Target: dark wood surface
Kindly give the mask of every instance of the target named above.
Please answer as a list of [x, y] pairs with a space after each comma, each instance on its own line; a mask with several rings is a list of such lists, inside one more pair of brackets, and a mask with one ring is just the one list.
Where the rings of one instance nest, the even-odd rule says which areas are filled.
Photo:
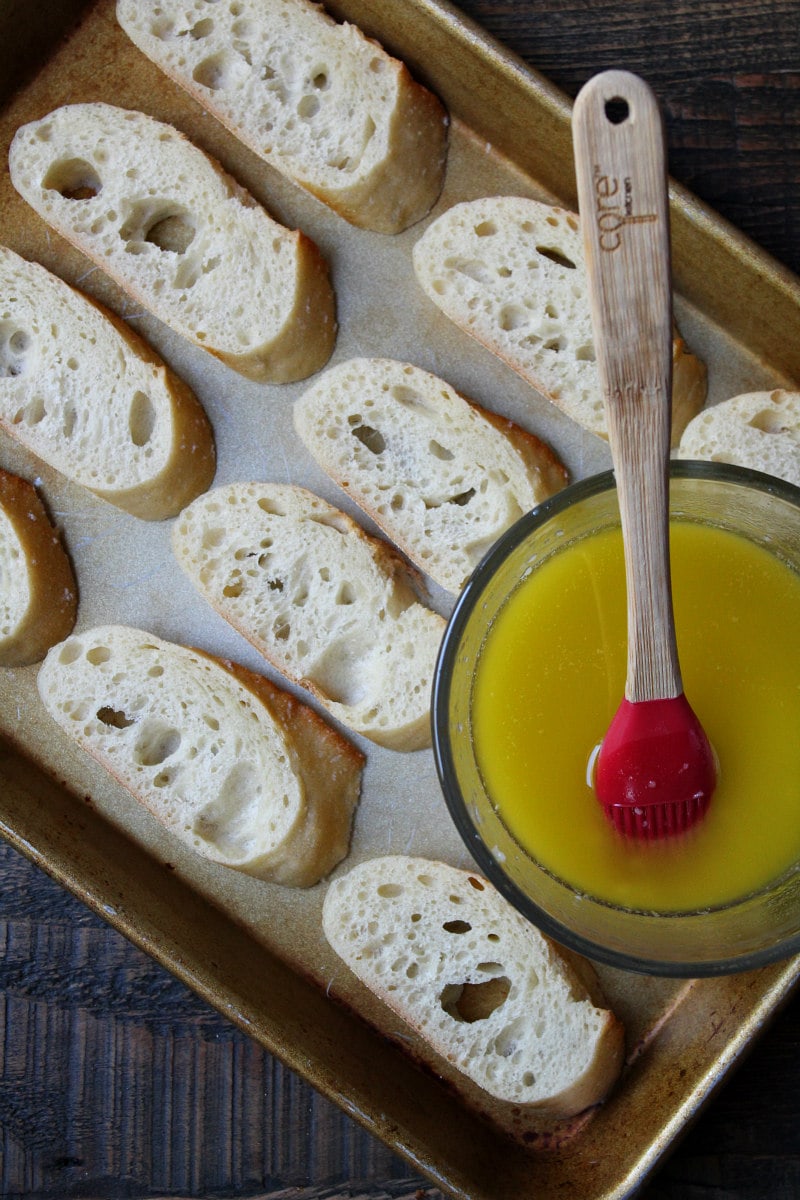
[[[11, 849], [0, 844], [0, 1195], [10, 1198], [259, 1196], [289, 1200], [439, 1196], [401, 1161]], [[796, 0], [616, 0], [462, 0], [461, 8], [572, 96], [594, 71], [617, 65], [642, 73], [653, 85], [665, 108], [671, 173], [795, 272], [800, 272], [800, 2]], [[718, 1097], [645, 1186], [644, 1200], [789, 1200], [800, 1195], [800, 1000], [797, 996], [777, 1018]]]

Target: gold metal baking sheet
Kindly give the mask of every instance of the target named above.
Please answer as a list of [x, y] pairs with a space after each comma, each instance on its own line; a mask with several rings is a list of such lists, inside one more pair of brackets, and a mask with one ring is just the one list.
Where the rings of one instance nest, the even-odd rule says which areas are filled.
[[[300, 892], [258, 882], [202, 862], [173, 842], [127, 795], [56, 732], [38, 704], [34, 667], [0, 674], [0, 831], [16, 846], [449, 1193], [475, 1200], [573, 1197], [577, 1200], [618, 1200], [636, 1188], [795, 985], [800, 959], [752, 973], [697, 982], [656, 979], [601, 968], [604, 987], [628, 1029], [628, 1067], [608, 1103], [587, 1118], [556, 1127], [509, 1110], [498, 1124], [487, 1122], [481, 1100], [359, 986], [327, 947], [318, 923], [325, 884]], [[576, 479], [610, 465], [605, 445], [576, 427], [495, 359], [449, 326], [415, 285], [409, 253], [425, 222], [394, 238], [353, 229], [262, 164], [140, 55], [116, 25], [112, 0], [83, 5], [64, 1], [47, 5], [54, 18], [75, 16], [78, 24], [55, 49], [43, 46], [40, 29], [26, 29], [27, 55], [39, 48], [36, 69], [18, 74], [0, 115], [2, 158], [17, 126], [64, 102], [100, 99], [144, 110], [176, 125], [217, 158], [281, 221], [309, 232], [331, 262], [341, 327], [332, 363], [362, 353], [402, 358], [434, 371], [474, 399], [513, 418], [552, 444]], [[432, 216], [461, 198], [508, 191], [575, 205], [568, 102], [443, 0], [377, 4], [372, 0], [335, 0], [328, 7], [378, 38], [444, 99], [453, 118], [446, 188]], [[691, 196], [676, 188], [672, 194], [677, 316], [687, 342], [709, 363], [710, 399], [800, 379], [800, 285]], [[37, 480], [75, 562], [81, 593], [79, 628], [110, 620], [134, 624], [271, 672], [254, 651], [198, 598], [171, 558], [168, 523], [139, 522], [60, 479], [2, 437], [0, 465]], [[0, 240], [83, 288], [127, 318], [195, 388], [214, 425], [218, 451], [217, 484], [245, 477], [299, 482], [359, 516], [304, 452], [292, 429], [291, 406], [306, 384], [267, 386], [246, 382], [130, 304], [116, 286], [47, 229], [14, 193], [5, 170], [0, 185]], [[347, 866], [378, 853], [414, 853], [468, 865], [468, 858], [446, 814], [429, 751], [401, 755], [362, 743], [369, 758]], [[13, 60], [19, 5], [0, 2], [0, 52]], [[450, 599], [433, 587], [432, 604], [446, 614]]]

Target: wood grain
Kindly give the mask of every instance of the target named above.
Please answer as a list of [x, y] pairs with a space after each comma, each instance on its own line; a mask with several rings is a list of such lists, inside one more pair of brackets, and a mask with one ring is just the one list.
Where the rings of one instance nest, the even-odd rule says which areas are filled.
[[641, 0], [619, 0], [613, 5], [593, 0], [461, 0], [460, 8], [573, 98], [590, 75], [609, 68], [623, 68], [642, 75], [655, 91], [665, 116], [670, 173], [796, 273], [800, 271], [800, 140], [796, 135], [800, 105], [800, 70], [797, 50], [800, 43], [800, 4], [795, 0], [685, 0], [645, 2]]
[[314, 1184], [310, 1195], [322, 1195], [334, 1185], [348, 1180], [387, 1181], [393, 1195], [413, 1194], [422, 1185], [385, 1146], [359, 1132], [348, 1118], [224, 1019], [4, 843], [0, 845], [0, 1029], [0, 1193], [3, 1197], [122, 1196], [249, 1194]]
[[[402, 1162], [9, 848], [0, 845], [0, 1191], [8, 1200], [54, 1200], [66, 1197], [268, 1196], [271, 1200], [420, 1199], [439, 1195]], [[572, 96], [593, 72], [620, 66], [647, 77], [664, 107], [671, 173], [795, 272], [800, 271], [800, 2], [789, 0], [646, 0], [462, 0], [461, 9]], [[800, 1001], [797, 996], [775, 1022], [697, 1124], [644, 1188], [643, 1200], [783, 1200], [800, 1195]]]
[[[631, 703], [677, 697], [682, 689], [678, 660], [670, 580], [668, 496], [668, 466], [671, 428], [672, 310], [669, 215], [663, 127], [657, 101], [644, 79], [629, 72], [602, 71], [581, 89], [574, 108], [573, 131], [579, 203], [587, 269], [594, 340], [616, 480], [625, 551], [628, 645], [625, 695]], [[618, 120], [608, 118], [608, 104], [625, 106]]]

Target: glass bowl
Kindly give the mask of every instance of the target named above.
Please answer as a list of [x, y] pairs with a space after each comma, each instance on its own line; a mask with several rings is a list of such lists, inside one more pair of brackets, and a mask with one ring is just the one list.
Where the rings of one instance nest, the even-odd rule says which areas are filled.
[[[457, 601], [444, 636], [434, 680], [432, 711], [434, 758], [448, 808], [466, 846], [488, 878], [527, 919], [559, 943], [597, 961], [643, 973], [688, 977], [718, 975], [747, 970], [800, 951], [800, 862], [765, 887], [733, 901], [697, 911], [653, 911], [623, 907], [578, 890], [539, 863], [511, 834], [489, 795], [475, 754], [472, 723], [472, 688], [476, 665], [489, 629], [519, 582], [540, 564], [595, 531], [620, 524], [613, 472], [606, 472], [567, 487], [516, 523], [485, 556]], [[672, 517], [719, 526], [762, 544], [800, 574], [800, 489], [770, 476], [723, 464], [677, 461], [671, 465], [670, 501]], [[757, 797], [768, 820], [769, 797]]]

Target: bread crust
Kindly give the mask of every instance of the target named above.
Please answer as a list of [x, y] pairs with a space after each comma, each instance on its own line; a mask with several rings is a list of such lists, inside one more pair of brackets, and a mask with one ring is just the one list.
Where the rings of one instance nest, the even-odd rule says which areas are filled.
[[[40, 266], [0, 246], [0, 313], [6, 328], [0, 346], [0, 427], [28, 450], [73, 481], [140, 519], [161, 520], [172, 516], [211, 484], [215, 470], [215, 446], [210, 422], [193, 392], [121, 318]], [[14, 354], [14, 338], [23, 349]]]
[[[117, 20], [138, 48], [254, 153], [354, 225], [392, 235], [421, 219], [430, 210], [442, 187], [447, 151], [448, 116], [434, 94], [414, 81], [406, 67], [350, 23], [335, 23], [320, 5], [301, 0], [243, 0], [232, 14], [222, 8], [212, 13], [189, 0], [171, 0], [161, 4], [158, 20], [152, 19], [150, 5], [139, 0], [117, 0]], [[286, 70], [286, 45], [293, 49], [292, 71]]]
[[324, 371], [294, 404], [294, 429], [321, 467], [415, 564], [417, 568], [453, 594], [459, 592], [485, 552], [510, 525], [568, 482], [568, 473], [552, 449], [531, 432], [468, 399], [438, 377], [411, 364], [395, 360], [356, 358]]
[[188, 506], [173, 527], [172, 542], [176, 560], [206, 600], [258, 650], [281, 674], [312, 695], [338, 722], [384, 747], [409, 752], [430, 745], [430, 688], [445, 619], [421, 603], [414, 589], [416, 574], [392, 546], [367, 534], [352, 518], [307, 490], [294, 485], [247, 482], [217, 487]]
[[295, 833], [281, 866], [273, 858], [269, 876], [273, 881], [297, 887], [312, 887], [348, 855], [352, 820], [358, 802], [365, 756], [359, 749], [330, 726], [314, 710], [263, 676], [227, 658], [219, 658], [200, 650], [195, 650], [221, 666], [242, 683], [268, 710], [281, 728], [294, 753], [295, 769], [303, 780], [307, 802], [302, 825]]
[[800, 487], [800, 391], [775, 389], [741, 394], [719, 402], [702, 411], [685, 429], [678, 452], [679, 458], [706, 460], [729, 463], [775, 476]]
[[352, 819], [359, 797], [364, 755], [312, 711], [261, 676], [229, 660], [160, 639], [148, 632], [123, 626], [102, 626], [73, 635], [52, 648], [38, 674], [39, 692], [46, 709], [63, 730], [108, 771], [166, 829], [199, 855], [230, 869], [284, 886], [309, 887], [320, 881], [348, 852]]
[[307, 377], [325, 364], [334, 346], [337, 331], [334, 295], [324, 257], [309, 237], [280, 225], [212, 158], [176, 129], [141, 112], [98, 102], [63, 106], [17, 130], [8, 156], [12, 182], [21, 195], [54, 229], [111, 276], [125, 292], [169, 326], [250, 380], [280, 383]]
[[561, 1118], [574, 1116], [605, 1098], [623, 1068], [624, 1028], [605, 1002], [592, 966], [584, 960], [577, 961], [529, 925], [481, 875], [425, 858], [391, 855], [362, 862], [330, 881], [323, 906], [323, 928], [330, 945], [366, 987], [403, 1020], [450, 1065], [493, 1102], [520, 1111], [540, 1111]]
[[703, 408], [707, 394], [707, 369], [704, 363], [690, 351], [675, 327], [673, 341], [672, 370], [672, 392], [671, 447], [676, 448], [689, 424]]
[[[583, 248], [578, 215], [561, 208], [519, 196], [496, 196], [458, 203], [431, 222], [414, 247], [413, 258], [417, 281], [434, 304], [457, 326], [506, 363], [517, 374], [589, 432], [607, 440], [604, 405], [594, 351]], [[707, 389], [706, 366], [688, 350], [676, 329], [673, 350], [672, 446], [677, 446], [683, 429], [704, 403]]]
[[[75, 624], [78, 602], [77, 584], [69, 557], [34, 486], [17, 475], [0, 469], [0, 518], [0, 554], [0, 578], [7, 570], [10, 576], [5, 580], [3, 600], [7, 600], [12, 591], [11, 572], [24, 576], [20, 583], [27, 600], [24, 609], [16, 614], [9, 613], [11, 624], [4, 636], [0, 625], [0, 667], [19, 667], [40, 661], [51, 647], [69, 634]], [[8, 533], [13, 544], [6, 543], [3, 533]]]

